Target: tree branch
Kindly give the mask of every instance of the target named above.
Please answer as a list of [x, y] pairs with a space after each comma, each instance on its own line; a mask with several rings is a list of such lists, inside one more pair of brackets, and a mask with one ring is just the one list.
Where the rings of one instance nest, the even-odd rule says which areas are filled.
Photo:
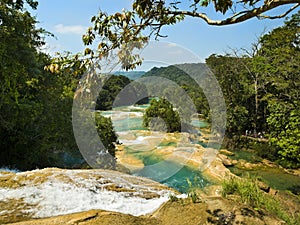
[[277, 19], [282, 18], [289, 14], [289, 13], [295, 9], [300, 6], [300, 3], [297, 3], [284, 13], [280, 15], [276, 16], [270, 16], [260, 15], [259, 18], [266, 19]]
[[[205, 13], [201, 13], [189, 11], [166, 11], [167, 14], [172, 15], [184, 15], [193, 17], [197, 17], [203, 19], [207, 24], [212, 25], [218, 26], [234, 24], [242, 22], [252, 18], [255, 17], [267, 18], [272, 19], [281, 18], [285, 16], [300, 5], [300, 0], [272, 0], [259, 7], [233, 15], [233, 16], [223, 20], [213, 20], [208, 17]], [[287, 11], [284, 13], [278, 16], [262, 16], [261, 14], [265, 12], [269, 11], [279, 6], [291, 4], [294, 4], [292, 3], [297, 3]]]

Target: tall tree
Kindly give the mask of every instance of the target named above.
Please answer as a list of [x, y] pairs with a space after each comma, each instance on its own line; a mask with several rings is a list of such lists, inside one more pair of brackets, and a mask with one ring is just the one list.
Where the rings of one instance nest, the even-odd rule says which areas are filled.
[[300, 10], [299, 12], [286, 21], [284, 26], [275, 29], [261, 38], [261, 48], [256, 57], [263, 59], [264, 63], [261, 67], [261, 72], [263, 72], [269, 81], [267, 97], [269, 114], [267, 120], [270, 132], [270, 139], [272, 144], [278, 148], [278, 152], [282, 162], [286, 163], [287, 166], [300, 166], [300, 147], [299, 143], [300, 131], [300, 119], [299, 115], [300, 107], [300, 49]]
[[[73, 61], [65, 68], [58, 69], [58, 65], [54, 64], [48, 67], [49, 70], [44, 70], [45, 66], [50, 64], [52, 60], [49, 56], [40, 52], [39, 48], [43, 45], [44, 30], [36, 28], [36, 21], [24, 7], [25, 1], [8, 1], [0, 0], [0, 83], [1, 87], [0, 104], [0, 138], [1, 142], [0, 161], [0, 166], [12, 166], [22, 170], [51, 166], [66, 166], [62, 156], [66, 154], [77, 159], [78, 163], [82, 161], [81, 155], [74, 139], [72, 123], [72, 107], [74, 94], [79, 80], [85, 70], [79, 61]], [[114, 147], [112, 143], [116, 138], [109, 119], [104, 119], [97, 115], [95, 129], [108, 138], [103, 141], [105, 147], [114, 155]], [[38, 2], [27, 0], [28, 4], [35, 9]]]
[[178, 112], [173, 109], [173, 105], [165, 99], [164, 98], [157, 100], [155, 99], [151, 100], [150, 105], [146, 110], [144, 115], [143, 118], [143, 122], [144, 126], [148, 127], [154, 130], [165, 131], [170, 132], [181, 131], [181, 122], [180, 117]]
[[243, 64], [250, 60], [246, 58], [240, 58], [235, 56], [225, 55], [226, 56], [218, 55], [212, 55], [206, 59], [206, 62], [216, 77], [221, 87], [226, 104], [227, 108], [226, 112], [227, 118], [227, 135], [232, 136], [237, 134], [240, 135], [252, 126], [253, 120], [253, 115], [250, 114], [250, 110], [253, 105], [250, 98], [251, 96], [251, 91], [249, 86], [250, 80], [246, 69]]
[[[0, 104], [0, 132], [2, 146], [1, 161], [3, 163], [8, 159], [15, 159], [10, 162], [17, 164], [18, 159], [29, 157], [29, 155], [34, 156], [29, 150], [26, 154], [24, 150], [24, 155], [20, 154], [19, 150], [29, 149], [31, 144], [30, 140], [35, 139], [36, 135], [34, 131], [33, 126], [39, 115], [39, 111], [41, 104], [35, 95], [39, 88], [39, 78], [41, 78], [41, 68], [37, 60], [37, 48], [43, 44], [41, 36], [42, 30], [35, 28], [36, 21], [24, 7], [24, 1], [1, 1], [0, 8], [0, 44], [1, 48], [0, 53], [1, 58], [0, 67], [0, 83], [1, 87]], [[31, 7], [36, 8], [37, 4], [35, 1], [27, 1]]]

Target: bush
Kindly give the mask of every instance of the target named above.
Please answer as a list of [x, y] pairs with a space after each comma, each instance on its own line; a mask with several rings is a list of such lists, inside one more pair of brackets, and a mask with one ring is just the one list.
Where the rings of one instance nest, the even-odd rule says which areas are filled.
[[300, 214], [292, 215], [288, 214], [283, 208], [279, 200], [273, 196], [269, 195], [265, 193], [259, 188], [258, 183], [258, 179], [249, 176], [246, 178], [241, 178], [231, 177], [222, 183], [222, 196], [225, 197], [228, 195], [235, 194], [241, 197], [241, 202], [249, 204], [256, 209], [262, 208], [277, 216], [281, 219], [285, 221], [287, 224], [294, 225], [300, 224]]

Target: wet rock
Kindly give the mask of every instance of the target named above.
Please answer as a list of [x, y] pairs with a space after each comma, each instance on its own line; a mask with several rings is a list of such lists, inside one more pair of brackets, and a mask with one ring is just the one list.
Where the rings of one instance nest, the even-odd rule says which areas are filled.
[[211, 180], [218, 183], [219, 182], [221, 182], [229, 176], [234, 176], [229, 170], [229, 169], [225, 167], [220, 158], [215, 158], [217, 159], [213, 160], [205, 170], [203, 170], [203, 175], [210, 180]]
[[238, 164], [238, 160], [232, 160], [232, 163], [233, 165], [237, 165]]
[[218, 154], [218, 158], [220, 158], [224, 166], [233, 166], [233, 164], [230, 158], [228, 158], [228, 156], [222, 154]]
[[257, 183], [259, 188], [264, 191], [264, 192], [269, 193], [270, 189], [270, 186], [269, 186], [263, 182], [259, 182]]
[[142, 215], [153, 212], [169, 199], [169, 194], [178, 195], [178, 192], [161, 184], [146, 178], [133, 176], [115, 171], [95, 169], [87, 170], [68, 170], [53, 168], [16, 173], [0, 174], [0, 224], [35, 218], [42, 218], [68, 214], [78, 212], [87, 211], [93, 209], [99, 209], [119, 212], [136, 216]]
[[269, 192], [267, 192], [271, 195], [275, 195], [279, 192], [277, 190], [270, 188]]
[[220, 151], [219, 149], [219, 153], [227, 156], [231, 156], [236, 155], [234, 153], [225, 149], [221, 149]]
[[266, 159], [263, 159], [261, 162], [263, 165], [268, 167], [275, 168], [279, 168], [279, 166], [273, 162], [270, 161]]

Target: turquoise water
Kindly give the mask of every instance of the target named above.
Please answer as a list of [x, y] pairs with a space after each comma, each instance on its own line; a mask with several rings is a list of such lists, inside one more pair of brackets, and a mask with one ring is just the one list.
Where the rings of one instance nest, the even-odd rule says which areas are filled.
[[209, 126], [209, 122], [208, 124], [207, 122], [202, 120], [192, 119], [191, 124], [196, 127], [203, 128], [204, 128]]
[[[165, 184], [182, 192], [187, 192], [190, 187], [189, 186], [187, 180], [191, 182], [193, 186], [204, 187], [210, 183], [206, 180], [205, 180], [199, 171], [177, 163], [163, 160], [161, 156], [149, 152], [129, 151], [127, 153], [132, 155], [143, 161], [145, 168], [139, 171], [135, 171], [136, 175], [144, 176], [159, 182]], [[286, 173], [282, 169], [276, 168], [271, 168], [248, 171], [242, 170], [235, 167], [228, 168], [235, 174], [240, 175], [247, 173], [259, 177], [270, 186], [275, 189], [283, 190], [287, 190], [294, 186], [300, 185], [300, 178]], [[113, 124], [117, 132], [143, 130], [147, 130], [142, 124], [142, 116], [139, 117], [125, 116], [123, 119], [114, 119]], [[230, 157], [233, 159], [242, 159], [254, 163], [260, 160], [253, 152], [245, 151], [235, 151], [235, 155]], [[118, 111], [129, 112], [143, 112], [149, 105], [140, 105], [142, 106], [128, 107], [122, 107], [118, 108]], [[199, 129], [206, 127], [210, 124], [202, 120], [192, 119], [192, 125]], [[176, 146], [177, 142], [163, 142], [158, 146]], [[196, 142], [204, 147], [208, 147], [208, 143]], [[103, 115], [111, 115], [113, 111], [108, 111], [106, 112], [102, 112]], [[214, 147], [214, 143], [209, 143], [209, 147]], [[218, 143], [215, 145], [218, 147]]]
[[[116, 131], [120, 131], [137, 130], [144, 130], [148, 129], [146, 128], [142, 125], [143, 121], [143, 118], [141, 117], [133, 117], [127, 116], [129, 117], [124, 119], [118, 120], [113, 119], [113, 124]], [[196, 120], [192, 120], [191, 124], [196, 127], [199, 128], [204, 128], [208, 126], [207, 122], [203, 121]], [[111, 115], [108, 113], [106, 114], [102, 114], [105, 115]]]
[[[190, 188], [188, 181], [195, 187], [203, 188], [210, 183], [205, 179], [203, 177], [199, 171], [172, 161], [163, 160], [162, 156], [157, 155], [150, 151], [133, 151], [125, 147], [125, 151], [129, 154], [143, 161], [145, 167], [139, 171], [135, 171], [134, 174], [152, 179], [175, 189], [183, 193], [187, 193]], [[113, 126], [117, 132], [131, 131], [142, 130], [147, 130], [142, 124], [142, 116], [137, 117], [123, 114], [123, 117], [116, 119], [112, 118]], [[149, 105], [140, 105], [142, 106], [128, 107], [121, 107], [117, 109], [117, 111], [130, 112], [143, 112]], [[198, 128], [207, 127], [208, 123], [204, 121], [194, 119], [192, 121], [192, 125]], [[177, 142], [171, 141], [173, 142], [163, 142], [158, 146], [177, 146]], [[102, 115], [109, 116], [107, 115], [112, 115], [116, 112], [111, 111], [102, 112]]]
[[293, 187], [298, 186], [300, 185], [300, 177], [289, 174], [278, 168], [267, 168], [256, 170], [247, 171], [234, 167], [230, 167], [230, 171], [237, 175], [242, 176], [249, 174], [253, 176], [261, 178], [262, 180], [263, 181], [271, 187], [278, 190], [289, 190]]
[[119, 132], [133, 130], [146, 130], [146, 129], [142, 124], [142, 118], [137, 117], [131, 118], [133, 117], [129, 118], [131, 117], [125, 119], [119, 120], [113, 120], [113, 125], [115, 129], [116, 132]]
[[191, 187], [190, 188], [189, 182], [191, 183], [192, 187], [196, 187], [203, 188], [211, 183], [201, 175], [200, 171], [186, 166], [181, 165], [175, 162], [164, 160], [160, 157], [154, 154], [139, 154], [138, 158], [142, 160], [145, 166], [142, 170], [135, 172], [135, 175], [146, 177], [159, 182], [177, 190], [182, 193], [187, 193]]
[[256, 162], [261, 160], [261, 158], [257, 156], [254, 152], [248, 151], [234, 151], [234, 155], [229, 157], [232, 159], [237, 159], [235, 160], [243, 159], [249, 162], [255, 163]]
[[162, 183], [179, 191], [182, 193], [187, 193], [191, 187], [189, 186], [188, 181], [188, 179], [191, 183], [193, 188], [194, 187], [198, 187], [202, 189], [212, 183], [205, 179], [204, 178], [198, 170], [193, 169], [186, 166], [184, 166], [174, 175], [162, 182]]

